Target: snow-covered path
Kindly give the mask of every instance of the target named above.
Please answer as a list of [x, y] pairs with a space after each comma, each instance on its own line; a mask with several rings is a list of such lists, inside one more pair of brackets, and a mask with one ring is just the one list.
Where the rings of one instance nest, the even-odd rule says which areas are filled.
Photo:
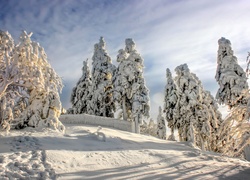
[[[135, 134], [103, 127], [100, 136], [96, 136], [95, 132], [98, 127], [91, 126], [67, 125], [65, 134], [60, 134], [48, 130], [44, 132], [26, 131], [14, 131], [8, 137], [4, 136], [0, 138], [0, 179], [4, 179], [6, 176], [19, 179], [49, 179], [133, 179], [230, 179], [250, 179], [250, 163], [238, 159], [223, 157], [217, 154], [202, 151], [190, 147], [183, 143], [171, 142], [158, 139], [148, 136]], [[104, 134], [106, 139], [102, 138]]]

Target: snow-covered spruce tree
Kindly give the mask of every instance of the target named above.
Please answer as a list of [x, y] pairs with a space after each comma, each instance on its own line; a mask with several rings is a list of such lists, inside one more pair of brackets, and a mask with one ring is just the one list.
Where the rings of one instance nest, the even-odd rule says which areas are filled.
[[157, 134], [158, 138], [162, 139], [166, 139], [166, 127], [164, 118], [162, 113], [162, 109], [163, 108], [159, 107], [159, 113], [157, 119]]
[[149, 117], [149, 91], [146, 86], [143, 75], [143, 60], [141, 56], [136, 49], [135, 42], [129, 38], [124, 41], [126, 45], [125, 50], [122, 49], [118, 51], [117, 62], [119, 62], [118, 70], [117, 68], [115, 78], [114, 82], [115, 88], [114, 96], [116, 103], [117, 109], [122, 109], [123, 117], [124, 121], [125, 120], [135, 121], [136, 132], [140, 134], [140, 130], [139, 126], [142, 122], [142, 116]]
[[180, 141], [190, 141], [190, 142], [204, 150], [212, 150], [216, 151], [216, 147], [214, 147], [214, 141], [216, 141], [216, 136], [218, 127], [221, 122], [221, 116], [218, 110], [215, 102], [212, 96], [208, 92], [203, 89], [201, 82], [195, 74], [191, 73], [187, 65], [184, 64], [179, 66], [175, 69], [177, 76], [175, 80], [179, 93], [179, 98], [176, 107], [178, 113], [175, 114], [175, 118], [177, 122], [176, 128], [177, 127], [179, 134]]
[[218, 64], [216, 78], [221, 88], [218, 90], [217, 97], [221, 103], [228, 105], [230, 109], [230, 114], [226, 117], [221, 126], [219, 130], [220, 143], [219, 143], [222, 153], [230, 156], [237, 157], [243, 157], [250, 160], [250, 125], [249, 121], [250, 109], [250, 98], [247, 80], [246, 76], [249, 72], [249, 60], [248, 62], [249, 55], [247, 58], [247, 67], [246, 74], [243, 70], [238, 64], [237, 59], [233, 54], [230, 41], [224, 38], [218, 40], [219, 47], [217, 61]]
[[88, 98], [90, 99], [88, 102], [87, 109], [87, 113], [92, 115], [108, 117], [113, 117], [115, 108], [113, 100], [113, 89], [112, 78], [115, 70], [115, 66], [113, 65], [110, 57], [107, 52], [105, 48], [106, 44], [102, 36], [99, 41], [99, 43], [95, 44], [94, 49], [94, 53], [92, 59], [92, 80], [91, 93], [90, 93]]
[[[11, 48], [1, 48], [1, 54], [5, 54], [1, 58], [1, 70], [2, 84], [7, 84], [4, 93], [5, 98], [9, 98], [9, 94], [11, 94], [12, 102], [9, 106], [14, 114], [15, 118], [13, 124], [15, 121], [14, 127], [19, 128], [29, 126], [35, 127], [40, 126], [48, 126], [56, 129], [63, 130], [64, 128], [58, 118], [60, 116], [61, 106], [58, 91], [62, 89], [62, 84], [61, 79], [55, 72], [48, 62], [47, 60], [47, 56], [43, 48], [36, 42], [31, 41], [30, 37], [33, 33], [27, 34], [24, 30], [20, 36], [20, 43]], [[6, 46], [7, 38], [11, 39], [9, 33], [1, 31], [1, 47]]]
[[87, 104], [89, 96], [91, 89], [92, 84], [89, 67], [88, 65], [88, 61], [87, 60], [83, 62], [82, 75], [82, 76], [78, 81], [76, 87], [74, 87], [71, 94], [71, 98], [72, 108], [70, 108], [69, 113], [76, 114], [80, 114], [87, 113]]
[[165, 88], [165, 92], [164, 107], [164, 111], [166, 115], [166, 121], [168, 122], [168, 126], [171, 130], [171, 133], [167, 140], [170, 140], [175, 141], [174, 130], [175, 129], [176, 129], [177, 122], [175, 118], [175, 114], [177, 109], [175, 108], [178, 101], [178, 93], [177, 88], [174, 81], [172, 77], [171, 71], [167, 68], [166, 70], [167, 84]]
[[246, 104], [247, 102], [246, 98], [242, 95], [247, 91], [248, 91], [248, 86], [246, 74], [243, 69], [242, 69], [238, 63], [237, 58], [234, 54], [234, 53], [231, 47], [231, 42], [223, 37], [222, 38], [218, 40], [219, 47], [217, 57], [217, 66], [216, 75], [215, 77], [220, 87], [219, 88], [216, 95], [216, 99], [218, 100], [219, 104], [227, 104], [230, 109], [235, 106], [239, 104]]

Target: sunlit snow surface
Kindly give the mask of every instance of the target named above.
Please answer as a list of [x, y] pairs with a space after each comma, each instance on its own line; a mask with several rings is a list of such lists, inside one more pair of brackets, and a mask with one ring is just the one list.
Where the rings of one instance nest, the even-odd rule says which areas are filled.
[[209, 152], [204, 152], [186, 145], [188, 144], [157, 139], [153, 137], [121, 131], [104, 127], [100, 131], [99, 137], [96, 132], [98, 128], [94, 126], [78, 125], [72, 125], [66, 125], [66, 134], [61, 134], [51, 130], [45, 130], [38, 132], [33, 129], [28, 129], [20, 131], [12, 131], [8, 136], [1, 132], [0, 143], [0, 179], [9, 179], [13, 178], [20, 179], [116, 179], [225, 179], [248, 179], [250, 176], [250, 163], [238, 159], [223, 157], [217, 154]]

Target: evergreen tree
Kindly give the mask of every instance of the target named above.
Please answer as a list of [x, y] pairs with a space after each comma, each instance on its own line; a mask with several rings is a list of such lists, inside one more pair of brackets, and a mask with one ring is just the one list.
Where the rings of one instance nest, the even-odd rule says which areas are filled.
[[216, 149], [213, 143], [217, 140], [215, 136], [217, 135], [218, 127], [221, 123], [221, 116], [218, 110], [217, 111], [217, 106], [213, 98], [210, 93], [204, 90], [202, 86], [201, 82], [195, 74], [191, 73], [187, 65], [185, 64], [179, 66], [175, 69], [177, 76], [175, 80], [179, 93], [179, 97], [178, 102], [176, 106], [178, 113], [175, 114], [175, 118], [177, 121], [177, 127], [179, 134], [180, 141], [190, 141], [195, 145], [205, 150], [212, 150]]
[[72, 107], [69, 111], [69, 113], [76, 114], [80, 114], [87, 113], [87, 108], [88, 100], [91, 89], [92, 83], [91, 79], [90, 72], [87, 60], [83, 62], [82, 75], [82, 76], [78, 81], [76, 87], [74, 87], [72, 91], [71, 98]]
[[64, 127], [60, 122], [58, 118], [60, 115], [61, 109], [61, 105], [58, 91], [61, 91], [62, 87], [61, 79], [47, 61], [47, 56], [43, 48], [38, 43], [31, 40], [32, 33], [27, 34], [24, 30], [20, 36], [20, 43], [16, 46], [9, 33], [1, 31], [0, 33], [1, 37], [1, 41], [0, 46], [5, 48], [1, 48], [0, 65], [1, 73], [1, 90], [0, 95], [6, 99], [8, 103], [5, 105], [10, 108], [5, 108], [9, 113], [11, 108], [13, 116], [15, 119], [15, 124], [11, 123], [16, 127], [21, 127], [30, 126], [34, 127], [41, 126], [47, 126], [64, 131]]
[[92, 59], [92, 82], [91, 93], [89, 96], [89, 100], [87, 108], [87, 113], [99, 116], [109, 117], [113, 117], [115, 108], [113, 100], [113, 90], [112, 77], [114, 73], [115, 69], [115, 67], [112, 63], [111, 59], [107, 52], [105, 48], [106, 45], [104, 40], [101, 36], [99, 43], [94, 45], [94, 53]]
[[165, 88], [165, 92], [164, 107], [164, 111], [166, 115], [166, 121], [168, 122], [168, 126], [171, 130], [171, 134], [168, 138], [168, 140], [172, 140], [175, 141], [174, 130], [175, 129], [177, 128], [177, 122], [175, 118], [175, 114], [177, 113], [176, 105], [178, 101], [178, 93], [177, 88], [172, 77], [171, 71], [167, 68], [166, 70], [167, 84]]
[[226, 117], [219, 129], [219, 138], [220, 142], [219, 145], [221, 152], [227, 155], [235, 157], [244, 157], [250, 159], [249, 149], [250, 145], [250, 127], [249, 122], [250, 102], [250, 98], [247, 80], [247, 75], [249, 72], [249, 55], [247, 58], [247, 69], [245, 73], [238, 63], [233, 51], [231, 47], [231, 43], [228, 39], [222, 38], [218, 40], [219, 46], [217, 60], [217, 72], [215, 77], [220, 87], [217, 93], [216, 97], [221, 104], [225, 104], [229, 106], [230, 110], [230, 114]]
[[166, 127], [164, 118], [162, 114], [162, 109], [163, 108], [159, 107], [159, 113], [157, 119], [157, 134], [158, 138], [162, 139], [166, 139]]
[[215, 77], [220, 87], [219, 88], [216, 97], [217, 101], [218, 99], [219, 104], [225, 104], [229, 106], [229, 108], [231, 108], [239, 104], [245, 104], [248, 102], [247, 101], [243, 95], [244, 95], [247, 90], [248, 92], [248, 87], [246, 74], [243, 69], [242, 69], [238, 63], [237, 58], [234, 54], [234, 53], [231, 47], [231, 43], [229, 40], [222, 37], [222, 38], [218, 40], [219, 47], [218, 51], [217, 60], [217, 68], [216, 75]]
[[125, 50], [122, 49], [118, 51], [117, 62], [120, 62], [116, 74], [114, 82], [115, 86], [115, 98], [117, 106], [117, 109], [121, 108], [123, 115], [123, 119], [133, 121], [135, 122], [136, 130], [137, 134], [140, 131], [139, 126], [142, 122], [142, 116], [149, 117], [149, 92], [146, 86], [145, 87], [145, 82], [143, 76], [143, 60], [139, 53], [138, 53], [136, 49], [135, 42], [131, 39], [126, 39], [125, 42], [126, 45]]

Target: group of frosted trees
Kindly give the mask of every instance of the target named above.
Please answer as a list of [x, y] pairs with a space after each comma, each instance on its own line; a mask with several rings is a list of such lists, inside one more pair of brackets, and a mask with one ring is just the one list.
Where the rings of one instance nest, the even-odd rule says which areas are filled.
[[204, 150], [208, 150], [217, 151], [217, 146], [216, 146], [218, 139], [216, 135], [219, 128], [222, 122], [221, 114], [218, 110], [218, 107], [214, 99], [210, 93], [203, 88], [201, 82], [195, 74], [191, 73], [186, 63], [175, 68], [176, 76], [174, 80], [169, 69], [167, 69], [167, 85], [165, 91], [165, 99], [164, 110], [166, 114], [166, 121], [168, 122], [168, 126], [171, 130], [171, 135], [167, 138], [170, 140], [175, 140], [174, 129], [178, 129], [178, 134], [180, 141], [188, 141]]
[[[192, 145], [205, 150], [220, 152], [233, 156], [243, 156], [244, 152], [250, 141], [249, 134], [249, 97], [246, 73], [239, 65], [236, 58], [233, 54], [229, 40], [222, 38], [218, 41], [219, 45], [216, 76], [215, 77], [219, 85], [219, 89], [215, 99], [210, 93], [204, 89], [202, 84], [198, 77], [190, 71], [187, 64], [178, 65], [175, 69], [176, 77], [172, 77], [170, 69], [166, 69], [167, 84], [165, 90], [165, 97], [163, 111], [160, 106], [156, 125], [151, 119], [148, 125], [141, 116], [149, 117], [149, 106], [148, 89], [146, 88], [143, 76], [143, 60], [140, 55], [136, 50], [134, 41], [131, 39], [125, 39], [125, 48], [118, 51], [117, 59], [118, 67], [114, 66], [105, 48], [105, 42], [101, 36], [99, 43], [94, 46], [94, 53], [92, 59], [92, 73], [90, 71], [86, 60], [84, 64], [82, 76], [73, 90], [71, 97], [72, 107], [68, 113], [80, 114], [84, 113], [101, 116], [114, 117], [115, 112], [118, 117], [135, 122], [138, 133], [140, 125], [142, 133], [150, 134], [161, 139], [176, 140], [174, 130], [178, 131], [179, 140], [191, 142]], [[217, 103], [227, 105], [232, 112], [223, 120], [220, 112], [219, 112]], [[166, 138], [166, 128], [165, 119], [171, 131], [170, 135]]]
[[2, 128], [8, 131], [11, 128], [21, 128], [29, 126], [34, 127], [45, 126], [64, 131], [64, 127], [58, 119], [61, 113], [61, 104], [58, 92], [61, 91], [63, 85], [60, 78], [48, 62], [47, 56], [43, 48], [36, 42], [31, 40], [32, 33], [29, 34], [24, 31], [20, 35], [18, 43], [15, 43], [13, 39], [9, 33], [4, 31], [0, 31], [0, 99], [1, 103], [0, 108], [0, 123]]
[[95, 44], [94, 49], [94, 53], [92, 59], [92, 72], [90, 72], [87, 60], [83, 62], [82, 76], [77, 83], [76, 87], [74, 87], [71, 95], [71, 99], [72, 107], [67, 111], [72, 114], [81, 114], [85, 113], [98, 116], [113, 117], [115, 108], [113, 100], [113, 89], [114, 89], [112, 81], [113, 75], [115, 71], [115, 66], [112, 64], [111, 59], [107, 52], [105, 48], [105, 40], [101, 37], [99, 43]]
[[[250, 137], [250, 126], [249, 121], [250, 99], [246, 73], [244, 71], [239, 65], [235, 56], [232, 50], [230, 41], [222, 37], [218, 42], [219, 46], [217, 60], [217, 67], [215, 79], [218, 81], [219, 87], [215, 100], [209, 92], [204, 90], [201, 82], [195, 74], [191, 73], [186, 63], [175, 68], [176, 76], [174, 79], [169, 69], [166, 70], [167, 84], [165, 90], [165, 102], [164, 107], [165, 117], [171, 132], [168, 138], [170, 140], [175, 140], [174, 130], [178, 130], [179, 141], [188, 141], [204, 150], [219, 152], [232, 156], [239, 157], [246, 157], [247, 151], [249, 151]], [[217, 102], [222, 105], [227, 105], [230, 110], [229, 114], [223, 121], [218, 108]], [[249, 63], [249, 56], [248, 58], [248, 65]]]
[[[237, 157], [243, 157], [250, 148], [250, 125], [249, 121], [250, 107], [250, 98], [247, 77], [250, 68], [245, 72], [239, 65], [232, 49], [230, 41], [224, 38], [219, 39], [218, 43], [217, 68], [215, 78], [219, 85], [215, 100], [211, 94], [203, 88], [202, 84], [196, 75], [190, 72], [187, 64], [178, 65], [175, 69], [176, 76], [172, 77], [171, 70], [166, 69], [167, 84], [165, 90], [165, 97], [163, 111], [160, 106], [156, 125], [151, 118], [149, 125], [143, 121], [143, 116], [149, 117], [149, 92], [145, 85], [143, 74], [143, 59], [137, 51], [134, 41], [130, 39], [125, 39], [125, 48], [118, 51], [117, 59], [118, 67], [114, 66], [106, 50], [104, 39], [101, 37], [99, 43], [95, 44], [92, 60], [92, 70], [90, 71], [87, 61], [83, 61], [82, 76], [73, 89], [71, 97], [72, 108], [69, 109], [69, 113], [76, 114], [86, 113], [99, 116], [112, 117], [116, 114], [120, 118], [130, 121], [134, 121], [136, 126], [136, 133], [140, 132], [139, 125], [143, 132], [163, 139], [176, 140], [174, 131], [178, 130], [179, 141], [188, 141], [204, 150], [214, 151]], [[0, 31], [0, 126], [7, 131], [11, 128], [38, 127], [49, 127], [63, 131], [64, 127], [58, 119], [62, 109], [59, 94], [63, 86], [61, 80], [49, 63], [44, 49], [38, 43], [31, 40], [32, 33], [22, 32], [17, 44], [8, 32]], [[230, 114], [223, 120], [219, 111], [217, 103], [229, 106]], [[166, 138], [166, 128], [165, 119], [171, 131], [170, 135]], [[250, 54], [247, 58], [249, 67], [250, 62]]]
[[116, 113], [118, 118], [123, 118], [124, 120], [135, 121], [136, 132], [139, 132], [139, 127], [142, 122], [143, 116], [149, 117], [149, 92], [145, 84], [143, 73], [143, 59], [137, 51], [136, 49], [135, 42], [131, 39], [125, 39], [125, 49], [119, 49], [117, 57], [118, 67], [115, 67], [112, 63], [111, 59], [106, 50], [104, 38], [101, 36], [99, 43], [94, 45], [94, 51], [92, 59], [92, 69], [91, 76], [88, 65], [86, 60], [84, 64], [82, 76], [73, 89], [71, 96], [72, 107], [68, 111], [69, 113], [78, 114], [82, 114], [84, 113], [98, 116], [111, 117]]

